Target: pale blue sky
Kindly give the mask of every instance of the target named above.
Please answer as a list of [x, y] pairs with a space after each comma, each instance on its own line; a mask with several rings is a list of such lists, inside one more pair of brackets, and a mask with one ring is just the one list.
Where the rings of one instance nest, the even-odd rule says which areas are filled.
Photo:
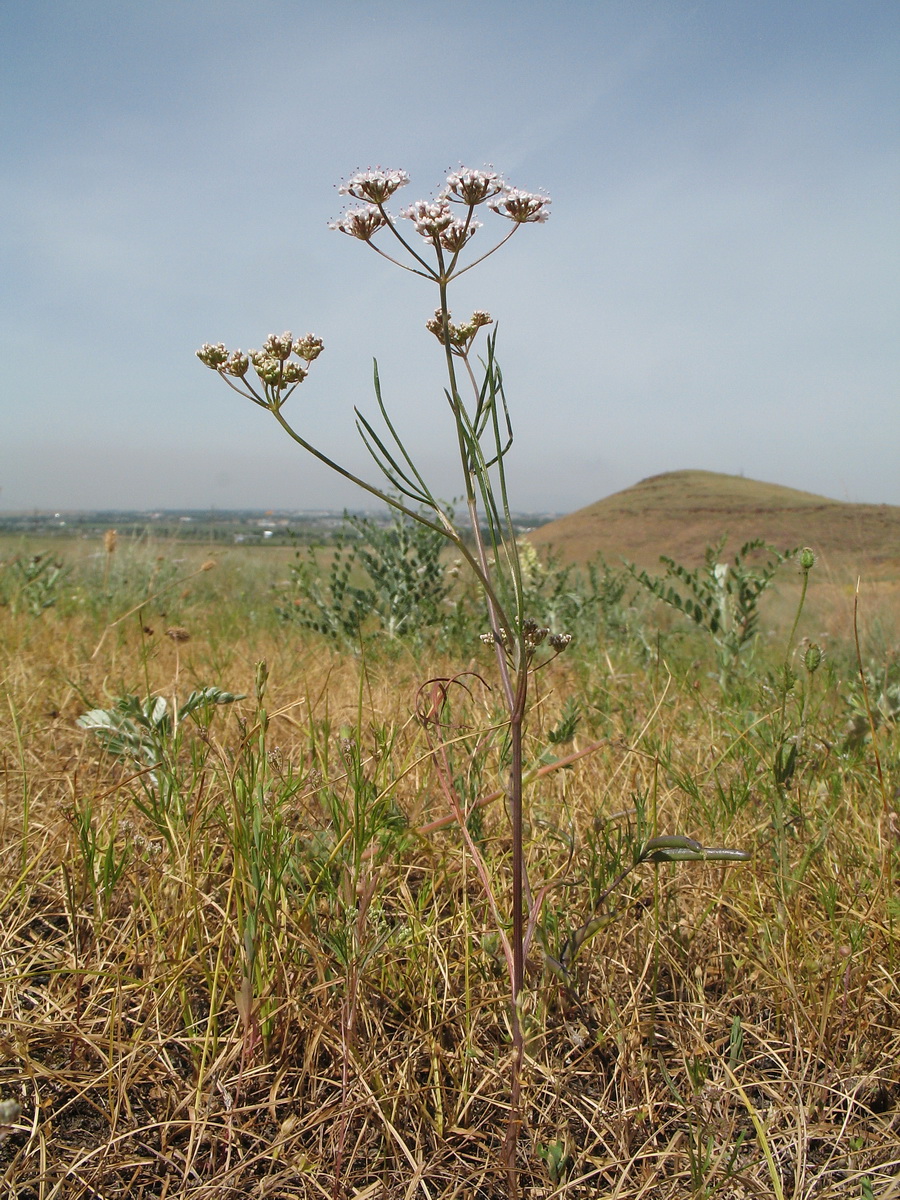
[[326, 228], [342, 207], [334, 185], [357, 168], [378, 164], [410, 171], [404, 204], [437, 191], [449, 167], [492, 163], [516, 186], [553, 195], [552, 220], [519, 231], [502, 253], [458, 283], [455, 312], [487, 307], [500, 321], [499, 351], [517, 433], [512, 498], [517, 509], [571, 510], [661, 471], [693, 467], [741, 474], [850, 500], [900, 504], [900, 354], [898, 288], [900, 5], [892, 0], [578, 0], [382, 5], [265, 0], [29, 0], [0, 7], [0, 337], [6, 364], [0, 380], [0, 509], [106, 507], [335, 507], [360, 499], [289, 443], [269, 415], [241, 400], [193, 357], [204, 340], [256, 347], [269, 332], [318, 333], [327, 350], [290, 404], [294, 421], [328, 452], [368, 471], [353, 431], [352, 404], [372, 412], [371, 358], [378, 356], [386, 399], [442, 495], [458, 494], [438, 346], [422, 326], [437, 302], [427, 283], [392, 268], [363, 245]]

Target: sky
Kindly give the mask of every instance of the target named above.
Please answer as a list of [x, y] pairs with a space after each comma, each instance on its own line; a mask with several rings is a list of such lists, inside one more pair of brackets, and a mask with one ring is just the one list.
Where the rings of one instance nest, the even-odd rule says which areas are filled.
[[[437, 304], [436, 289], [328, 226], [344, 207], [335, 185], [365, 167], [403, 168], [412, 176], [394, 208], [437, 193], [450, 169], [491, 165], [516, 187], [552, 196], [551, 220], [521, 227], [498, 253], [450, 286], [453, 315], [490, 310], [516, 436], [509, 463], [512, 506], [521, 511], [569, 512], [662, 471], [696, 468], [741, 475], [850, 501], [900, 504], [900, 224], [900, 7], [895, 0], [457, 0], [451, 5], [305, 0], [32, 0], [0, 6], [0, 383], [0, 510], [366, 507], [366, 500], [289, 440], [270, 415], [234, 393], [193, 355], [204, 341], [256, 348], [270, 332], [316, 333], [326, 350], [289, 402], [288, 416], [305, 437], [354, 472], [379, 480], [354, 430], [354, 405], [374, 420], [373, 358], [391, 416], [436, 495], [461, 493], [438, 345], [423, 325]], [[509, 226], [489, 212], [471, 245], [486, 250]]]

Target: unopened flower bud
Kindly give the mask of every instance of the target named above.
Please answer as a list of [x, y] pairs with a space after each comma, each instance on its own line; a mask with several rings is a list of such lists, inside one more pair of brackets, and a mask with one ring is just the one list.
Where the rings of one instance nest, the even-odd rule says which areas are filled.
[[310, 362], [317, 358], [324, 348], [323, 340], [311, 334], [308, 334], [293, 343], [293, 352], [299, 357], [308, 362]]
[[246, 374], [249, 367], [249, 361], [248, 356], [244, 354], [239, 350], [235, 350], [221, 366], [222, 373], [239, 378], [243, 378]]
[[264, 384], [277, 385], [282, 375], [282, 363], [276, 358], [262, 350], [250, 351], [249, 356], [257, 375]]
[[263, 345], [263, 350], [270, 354], [275, 358], [284, 361], [289, 357], [292, 351], [293, 337], [288, 330], [283, 335], [279, 336], [271, 333]]
[[282, 364], [281, 382], [287, 385], [299, 383], [303, 381], [308, 373], [306, 369], [298, 362], [290, 361]]
[[800, 553], [799, 560], [800, 566], [803, 571], [810, 571], [816, 562], [816, 553], [809, 547], [804, 547]]
[[204, 343], [202, 347], [196, 351], [196, 356], [206, 365], [212, 369], [218, 370], [228, 357], [228, 353], [223, 343], [214, 344]]
[[810, 643], [803, 656], [803, 663], [806, 670], [811, 674], [815, 672], [821, 665], [824, 655], [822, 648], [816, 643]]

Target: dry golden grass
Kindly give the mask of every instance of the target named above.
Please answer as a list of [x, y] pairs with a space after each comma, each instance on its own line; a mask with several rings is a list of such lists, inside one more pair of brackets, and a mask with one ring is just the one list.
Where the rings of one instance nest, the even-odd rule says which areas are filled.
[[[478, 881], [454, 829], [419, 837], [415, 828], [445, 815], [413, 713], [416, 690], [426, 677], [466, 667], [400, 651], [362, 662], [288, 629], [249, 620], [211, 571], [189, 584], [163, 620], [186, 628], [191, 640], [173, 643], [156, 617], [122, 623], [92, 657], [107, 620], [81, 612], [0, 613], [2, 825], [0, 829], [0, 1050], [0, 1100], [17, 1100], [22, 1111], [0, 1146], [0, 1180], [10, 1200], [143, 1197], [490, 1198], [507, 1194], [499, 1150], [506, 1124], [509, 1044], [504, 1017], [507, 990]], [[897, 983], [897, 733], [880, 730], [883, 792], [870, 745], [847, 753], [833, 740], [841, 679], [810, 732], [792, 789], [790, 819], [777, 838], [770, 799], [766, 710], [730, 707], [701, 669], [692, 675], [611, 645], [601, 654], [574, 651], [538, 677], [529, 736], [536, 761], [568, 695], [578, 696], [589, 719], [574, 748], [601, 737], [603, 745], [572, 768], [547, 774], [528, 790], [532, 881], [557, 880], [544, 908], [549, 947], [591, 914], [591, 902], [630, 851], [630, 812], [656, 810], [656, 828], [755, 851], [749, 865], [642, 867], [617, 891], [614, 920], [582, 950], [567, 990], [534, 959], [527, 999], [526, 1114], [521, 1156], [522, 1196], [573, 1200], [786, 1197], [798, 1200], [900, 1197], [900, 998]], [[75, 726], [78, 715], [127, 691], [167, 695], [211, 683], [249, 697], [217, 714], [206, 735], [186, 730], [180, 755], [191, 788], [168, 836], [137, 810], [135, 771]], [[352, 808], [348, 761], [355, 740], [372, 799], [388, 793], [407, 829], [338, 842], [325, 791]], [[294, 868], [253, 890], [246, 845], [235, 833], [250, 809], [240, 780], [253, 774]], [[485, 846], [502, 890], [507, 836], [501, 807], [485, 808]], [[105, 890], [102, 863], [87, 869], [84, 816], [122, 872]], [[248, 901], [261, 895], [253, 979], [245, 983]], [[267, 731], [253, 698], [258, 660], [268, 661]], [[496, 788], [496, 754], [484, 761], [483, 791]], [[544, 1160], [556, 1144], [561, 1167], [552, 1174]]]

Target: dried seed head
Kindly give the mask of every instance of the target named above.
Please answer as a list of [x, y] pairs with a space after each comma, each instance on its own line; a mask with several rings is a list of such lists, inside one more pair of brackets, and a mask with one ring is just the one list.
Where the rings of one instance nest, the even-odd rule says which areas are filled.
[[215, 560], [209, 559], [204, 561], [200, 568], [200, 572], [206, 572], [215, 568], [217, 564]]
[[548, 646], [558, 652], [561, 652], [567, 648], [572, 640], [572, 634], [568, 633], [552, 633], [548, 639]]
[[525, 645], [529, 649], [534, 649], [544, 641], [550, 633], [549, 628], [541, 627], [535, 619], [531, 618], [526, 618], [522, 624], [522, 633]]
[[104, 549], [107, 555], [111, 555], [115, 552], [117, 545], [117, 531], [114, 529], [108, 529], [104, 534]]
[[167, 637], [177, 644], [186, 642], [190, 640], [190, 633], [186, 628], [179, 626], [173, 626], [166, 629], [165, 633]]

